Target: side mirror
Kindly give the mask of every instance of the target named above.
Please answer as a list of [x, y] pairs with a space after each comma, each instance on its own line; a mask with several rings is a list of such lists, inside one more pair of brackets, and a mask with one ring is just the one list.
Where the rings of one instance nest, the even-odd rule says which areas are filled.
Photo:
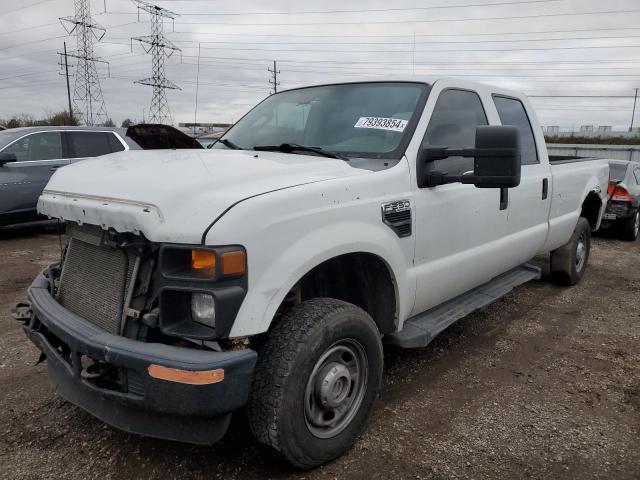
[[0, 153], [0, 166], [2, 166], [6, 163], [16, 162], [17, 158], [15, 154], [11, 153]]
[[[520, 182], [521, 168], [520, 159], [521, 155], [519, 131], [515, 126], [479, 126], [476, 130], [475, 148], [451, 150], [447, 147], [436, 147], [428, 146], [422, 149], [419, 155], [418, 173], [420, 187], [430, 187], [450, 183], [474, 184], [477, 188], [510, 188], [518, 186]], [[453, 156], [474, 157], [474, 171], [472, 175], [448, 175], [447, 172], [426, 171], [425, 165], [431, 161], [444, 159]]]

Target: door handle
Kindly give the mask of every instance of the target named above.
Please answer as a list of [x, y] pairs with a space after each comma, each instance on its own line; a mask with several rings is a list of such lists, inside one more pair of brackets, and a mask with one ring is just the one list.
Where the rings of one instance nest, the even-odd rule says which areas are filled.
[[503, 187], [501, 188], [500, 189], [500, 210], [505, 210], [508, 206], [508, 188], [504, 187]]
[[543, 200], [547, 199], [548, 195], [548, 179], [546, 178], [545, 177], [542, 181], [542, 200]]

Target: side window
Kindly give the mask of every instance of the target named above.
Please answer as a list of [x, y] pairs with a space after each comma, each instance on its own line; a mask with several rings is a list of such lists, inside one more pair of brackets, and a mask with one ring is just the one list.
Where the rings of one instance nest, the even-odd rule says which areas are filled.
[[494, 102], [502, 124], [515, 126], [519, 129], [521, 145], [521, 164], [526, 165], [535, 164], [539, 163], [534, 134], [526, 111], [521, 101], [516, 99], [494, 95]]
[[122, 143], [116, 136], [115, 134], [111, 133], [106, 133], [110, 146], [110, 152], [116, 152], [123, 151], [125, 148]]
[[[479, 96], [475, 92], [463, 90], [451, 89], [440, 93], [424, 137], [423, 144], [435, 146], [445, 146], [457, 149], [472, 147], [475, 145], [476, 127], [488, 125], [487, 118]], [[474, 158], [450, 157], [446, 159], [434, 161], [428, 168], [434, 170], [446, 172], [450, 175], [459, 175], [474, 170]]]
[[93, 157], [106, 154], [111, 152], [111, 148], [109, 144], [109, 138], [105, 132], [74, 131], [69, 132], [69, 136], [74, 158]]
[[62, 145], [60, 132], [41, 132], [26, 136], [4, 149], [2, 153], [12, 153], [16, 155], [17, 161], [28, 161], [43, 160], [62, 159]]
[[640, 168], [636, 168], [634, 171], [634, 175], [637, 183], [640, 185]]

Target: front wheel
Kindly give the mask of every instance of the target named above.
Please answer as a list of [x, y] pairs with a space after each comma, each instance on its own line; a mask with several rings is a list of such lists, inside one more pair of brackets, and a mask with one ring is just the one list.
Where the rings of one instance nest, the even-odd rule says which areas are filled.
[[619, 229], [621, 239], [627, 241], [634, 241], [637, 239], [640, 228], [640, 210], [636, 210], [632, 216], [620, 222]]
[[370, 411], [378, 395], [382, 379], [383, 353], [380, 335], [376, 325], [368, 314], [355, 305], [329, 298], [317, 298], [302, 303], [292, 309], [273, 327], [259, 353], [254, 382], [248, 409], [250, 427], [258, 441], [271, 446], [284, 455], [290, 463], [301, 468], [312, 468], [327, 462], [345, 453], [354, 443], [363, 429]]
[[567, 286], [576, 285], [580, 281], [586, 270], [590, 253], [591, 237], [591, 227], [588, 221], [581, 216], [568, 243], [551, 252], [550, 263], [550, 268], [553, 281], [558, 284]]

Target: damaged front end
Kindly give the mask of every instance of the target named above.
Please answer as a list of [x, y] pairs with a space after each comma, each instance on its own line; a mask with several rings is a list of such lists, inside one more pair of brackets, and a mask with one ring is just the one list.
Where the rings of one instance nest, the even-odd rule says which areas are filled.
[[[197, 246], [154, 244], [140, 235], [118, 233], [91, 226], [70, 225], [66, 228], [68, 240], [60, 264], [53, 265], [39, 275], [28, 290], [29, 303], [17, 306], [14, 317], [25, 322], [24, 329], [27, 335], [46, 356], [50, 379], [55, 388], [63, 397], [108, 423], [129, 432], [192, 443], [212, 444], [224, 435], [232, 412], [247, 402], [256, 353], [247, 346], [241, 349], [227, 337], [246, 291], [246, 255], [241, 247], [208, 248]], [[205, 271], [191, 269], [193, 252], [203, 252], [212, 260]], [[192, 308], [193, 298], [211, 298], [203, 312], [211, 317], [198, 317], [199, 311]], [[222, 260], [233, 257], [235, 262]]]

